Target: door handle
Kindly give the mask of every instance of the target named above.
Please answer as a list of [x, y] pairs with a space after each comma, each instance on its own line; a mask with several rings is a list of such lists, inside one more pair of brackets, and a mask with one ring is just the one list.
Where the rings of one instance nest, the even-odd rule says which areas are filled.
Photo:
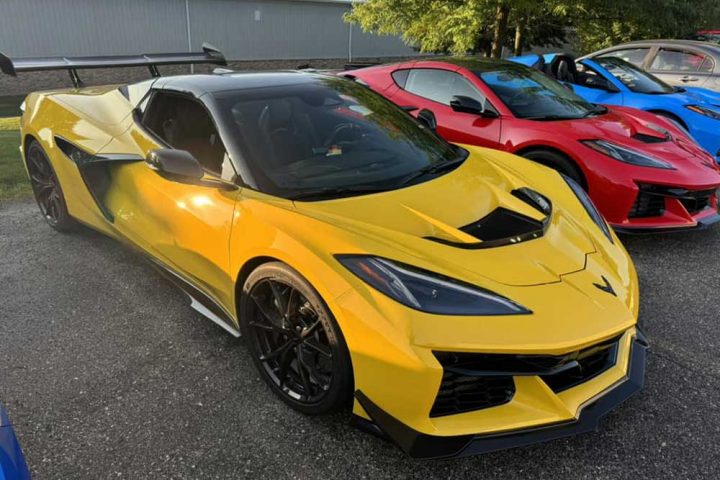
[[693, 77], [686, 75], [682, 77], [681, 78], [680, 80], [684, 82], [693, 82], [698, 81], [698, 79], [697, 77]]

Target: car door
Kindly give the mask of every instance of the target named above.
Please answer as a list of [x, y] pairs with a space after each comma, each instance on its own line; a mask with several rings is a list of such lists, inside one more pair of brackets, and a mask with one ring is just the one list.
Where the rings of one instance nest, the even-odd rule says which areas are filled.
[[660, 47], [649, 63], [647, 70], [653, 74], [671, 85], [701, 87], [706, 83], [713, 73], [715, 65], [713, 58], [700, 50], [687, 47]]
[[412, 113], [416, 115], [423, 109], [431, 110], [436, 117], [438, 133], [450, 142], [471, 144], [493, 148], [500, 148], [501, 118], [487, 118], [476, 114], [456, 112], [449, 106], [453, 96], [459, 95], [471, 97], [484, 105], [489, 105], [487, 99], [473, 83], [458, 72], [440, 68], [414, 68], [412, 69], [403, 69], [393, 72], [393, 77], [400, 88], [391, 98], [397, 105], [417, 107]]
[[[119, 232], [167, 268], [231, 311], [234, 280], [229, 275], [229, 242], [234, 211], [239, 190], [196, 185], [168, 180], [153, 170], [143, 161], [120, 167], [115, 175], [116, 188], [111, 190], [107, 203], [115, 218], [114, 225]], [[200, 101], [188, 94], [159, 90], [151, 93], [144, 105], [139, 108], [133, 122], [118, 141], [143, 156], [153, 149], [170, 148], [185, 150], [194, 155], [204, 168], [206, 178], [234, 180], [235, 173], [216, 127], [208, 111]]]

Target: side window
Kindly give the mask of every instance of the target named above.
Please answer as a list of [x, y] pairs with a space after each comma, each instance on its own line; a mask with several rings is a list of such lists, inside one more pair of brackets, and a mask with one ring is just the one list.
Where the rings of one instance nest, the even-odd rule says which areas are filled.
[[651, 66], [652, 70], [664, 71], [691, 72], [703, 72], [708, 73], [712, 72], [714, 65], [713, 60], [707, 56], [699, 53], [687, 51], [664, 49], [660, 49]]
[[196, 100], [186, 95], [166, 92], [155, 91], [145, 109], [141, 120], [143, 125], [172, 148], [189, 151], [201, 164], [205, 170], [224, 178], [232, 177], [232, 169], [226, 151], [216, 128], [204, 106]]
[[408, 69], [403, 69], [401, 70], [397, 70], [392, 73], [392, 77], [397, 86], [404, 89], [407, 81], [410, 70]]
[[622, 59], [637, 66], [642, 66], [642, 64], [649, 51], [649, 47], [645, 47], [643, 48], [636, 48], [617, 50], [608, 53], [601, 56], [600, 58], [613, 57]]
[[459, 74], [450, 71], [437, 69], [412, 69], [409, 74], [405, 86], [405, 90], [417, 95], [442, 104], [449, 105], [453, 96], [458, 95], [464, 95], [475, 99], [479, 102], [484, 103], [485, 99], [480, 93], [469, 81]]

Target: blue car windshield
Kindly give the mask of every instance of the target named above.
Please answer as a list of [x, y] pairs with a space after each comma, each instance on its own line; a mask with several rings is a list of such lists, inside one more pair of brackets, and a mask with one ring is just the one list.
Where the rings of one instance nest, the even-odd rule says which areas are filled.
[[652, 94], [665, 94], [674, 93], [675, 89], [658, 78], [631, 64], [617, 57], [602, 57], [593, 60], [604, 68], [612, 75], [626, 86], [632, 91], [637, 93]]
[[581, 98], [556, 81], [536, 70], [519, 65], [499, 65], [495, 69], [484, 71], [476, 71], [475, 74], [495, 93], [517, 118], [540, 120], [555, 120], [583, 118], [593, 114], [602, 113], [595, 106]]

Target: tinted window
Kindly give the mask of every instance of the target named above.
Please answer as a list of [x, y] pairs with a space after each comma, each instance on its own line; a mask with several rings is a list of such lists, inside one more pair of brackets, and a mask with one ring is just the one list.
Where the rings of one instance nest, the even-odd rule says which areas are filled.
[[167, 144], [173, 148], [190, 152], [201, 164], [208, 171], [226, 178], [232, 176], [232, 169], [223, 144], [207, 110], [197, 101], [185, 95], [162, 92], [155, 92], [152, 96], [142, 118], [142, 123], [153, 133]]
[[653, 61], [651, 67], [652, 70], [666, 71], [691, 72], [704, 72], [708, 73], [712, 72], [714, 65], [712, 59], [705, 55], [693, 52], [667, 49], [661, 49]]
[[482, 103], [484, 102], [484, 98], [470, 82], [459, 74], [445, 70], [435, 69], [413, 69], [410, 73], [404, 88], [410, 92], [419, 96], [447, 105], [449, 105], [453, 96], [460, 95], [471, 97]]
[[612, 57], [605, 57], [594, 60], [620, 81], [632, 91], [640, 93], [656, 94], [673, 93], [674, 89], [663, 81], [625, 61], [621, 59]]
[[649, 51], [649, 48], [630, 48], [628, 49], [617, 50], [601, 55], [603, 56], [599, 58], [610, 57], [614, 57], [619, 58], [633, 64], [637, 66], [641, 66], [643, 62]]
[[558, 83], [539, 71], [518, 65], [504, 65], [495, 70], [476, 73], [513, 113], [518, 118], [546, 119], [577, 118], [585, 116], [593, 110], [593, 106]]
[[410, 70], [408, 69], [401, 70], [397, 70], [392, 73], [392, 77], [396, 84], [401, 88], [405, 88], [405, 87]]
[[242, 158], [259, 189], [270, 194], [287, 198], [296, 198], [321, 189], [363, 189], [370, 187], [389, 190], [403, 186], [403, 181], [426, 167], [464, 157], [465, 152], [447, 143], [422, 126], [401, 109], [370, 90], [347, 80], [334, 77], [317, 77], [311, 81], [289, 86], [256, 88], [251, 90], [222, 92], [215, 95], [224, 131], [229, 132], [228, 139], [234, 157]]

